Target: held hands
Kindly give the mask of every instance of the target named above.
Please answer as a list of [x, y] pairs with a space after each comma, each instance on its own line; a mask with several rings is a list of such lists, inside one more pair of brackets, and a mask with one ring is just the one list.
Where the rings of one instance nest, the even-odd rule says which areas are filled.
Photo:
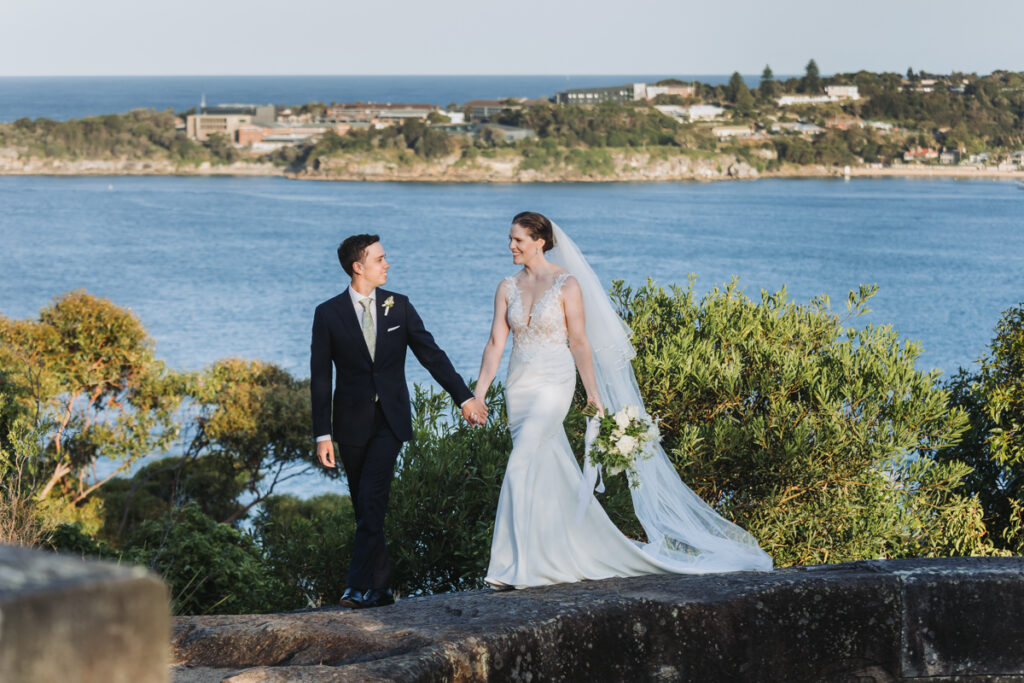
[[489, 412], [487, 406], [481, 399], [474, 397], [463, 404], [462, 409], [463, 416], [471, 426], [483, 426], [487, 421]]
[[335, 468], [336, 465], [333, 444], [331, 440], [327, 440], [316, 443], [316, 454], [322, 466], [326, 468]]

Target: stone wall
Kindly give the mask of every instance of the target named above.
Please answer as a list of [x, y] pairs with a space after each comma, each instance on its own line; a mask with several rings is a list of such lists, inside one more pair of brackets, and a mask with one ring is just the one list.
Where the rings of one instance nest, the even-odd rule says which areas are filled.
[[170, 623], [167, 593], [163, 582], [143, 569], [82, 560], [53, 553], [0, 545], [0, 681], [10, 683], [142, 683], [166, 681], [168, 677], [168, 636]]
[[323, 681], [547, 681], [862, 681], [1024, 681], [1024, 558], [964, 558], [960, 559], [877, 561], [707, 576], [657, 576], [589, 582], [501, 593], [479, 591], [403, 600], [390, 607], [356, 612], [335, 608], [275, 615], [177, 618], [173, 638], [173, 677], [176, 682]]

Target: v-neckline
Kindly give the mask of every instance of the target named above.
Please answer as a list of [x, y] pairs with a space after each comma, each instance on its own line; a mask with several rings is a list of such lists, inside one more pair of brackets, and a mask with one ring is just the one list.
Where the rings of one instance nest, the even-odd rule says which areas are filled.
[[[558, 284], [559, 279], [566, 273], [559, 273], [555, 278], [550, 287], [542, 293], [540, 297], [531, 304], [530, 310], [526, 320], [526, 328], [531, 329], [532, 322], [534, 318], [536, 309], [539, 304], [543, 303], [549, 294]], [[523, 291], [518, 285], [516, 276], [511, 276], [510, 278], [513, 286], [516, 290], [519, 301], [520, 308], [524, 310], [522, 297]]]

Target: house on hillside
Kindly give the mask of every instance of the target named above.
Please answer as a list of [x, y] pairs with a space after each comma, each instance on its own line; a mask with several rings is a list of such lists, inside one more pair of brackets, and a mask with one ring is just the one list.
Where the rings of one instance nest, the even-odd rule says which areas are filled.
[[754, 132], [752, 126], [747, 125], [745, 126], [718, 126], [712, 128], [712, 134], [721, 141], [736, 138], [750, 137]]
[[692, 105], [686, 109], [686, 116], [691, 121], [713, 121], [721, 118], [725, 112], [724, 108], [713, 105], [703, 105]]
[[825, 89], [827, 96], [840, 100], [859, 100], [859, 90], [857, 85], [828, 85]]
[[933, 148], [927, 147], [922, 147], [918, 146], [910, 149], [903, 154], [903, 158], [904, 162], [915, 162], [936, 160], [939, 156], [939, 152]]
[[818, 104], [838, 101], [838, 98], [830, 95], [784, 95], [777, 98], [776, 101], [779, 106], [788, 106], [806, 104]]
[[599, 104], [605, 102], [614, 102], [621, 103], [630, 101], [647, 100], [647, 84], [638, 82], [624, 85], [601, 87], [569, 89], [565, 91], [557, 92], [552, 99], [556, 104], [571, 105], [580, 105]]
[[652, 100], [660, 95], [678, 96], [684, 98], [694, 97], [696, 92], [696, 88], [694, 84], [673, 83], [664, 85], [654, 84], [646, 84], [646, 100]]

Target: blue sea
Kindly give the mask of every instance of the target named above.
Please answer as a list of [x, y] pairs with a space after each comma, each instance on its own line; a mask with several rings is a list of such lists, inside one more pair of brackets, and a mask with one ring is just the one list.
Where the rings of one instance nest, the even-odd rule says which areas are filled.
[[[554, 218], [575, 237], [604, 281], [683, 283], [695, 272], [700, 293], [737, 276], [750, 296], [785, 286], [798, 302], [825, 293], [841, 308], [848, 291], [866, 283], [881, 286], [865, 322], [894, 325], [904, 339], [921, 340], [924, 350], [918, 367], [952, 373], [959, 367], [971, 367], [992, 336], [1000, 312], [1024, 299], [1024, 193], [1012, 182], [940, 179], [773, 179], [748, 182], [635, 184], [546, 184], [526, 185], [312, 182], [279, 178], [105, 177], [0, 177], [0, 313], [17, 318], [31, 317], [56, 295], [80, 287], [136, 311], [156, 341], [158, 353], [173, 367], [196, 369], [228, 355], [273, 360], [299, 376], [306, 376], [310, 317], [314, 306], [346, 286], [334, 252], [341, 238], [355, 232], [380, 233], [392, 264], [389, 287], [409, 294], [463, 374], [475, 375], [488, 327], [496, 282], [515, 270], [505, 245], [509, 218], [522, 209], [538, 210]], [[413, 363], [410, 378], [424, 382], [430, 379]]]
[[[334, 254], [340, 239], [355, 232], [380, 233], [391, 262], [389, 288], [408, 294], [463, 377], [475, 377], [489, 328], [494, 289], [502, 277], [515, 271], [507, 247], [508, 223], [515, 213], [529, 208], [549, 215], [575, 238], [604, 282], [684, 284], [694, 272], [700, 294], [737, 276], [749, 296], [785, 287], [797, 302], [826, 293], [841, 311], [848, 292], [866, 283], [881, 286], [861, 324], [892, 324], [904, 340], [919, 340], [923, 350], [917, 367], [949, 374], [973, 366], [990, 341], [1001, 312], [1024, 301], [1024, 192], [1013, 182], [941, 179], [772, 179], [747, 182], [631, 184], [453, 184], [313, 182], [277, 178], [187, 177], [0, 177], [0, 315], [28, 319], [61, 293], [81, 288], [135, 311], [155, 341], [157, 354], [174, 368], [199, 369], [223, 357], [261, 358], [279, 364], [297, 376], [306, 377], [313, 306], [343, 290], [347, 283]], [[340, 487], [312, 473], [289, 482], [286, 491], [305, 496]], [[410, 359], [409, 381], [431, 385], [427, 372]]]
[[[295, 105], [311, 102], [387, 102], [424, 103], [445, 106], [451, 103], [461, 104], [474, 99], [499, 99], [508, 97], [547, 98], [566, 88], [611, 86], [634, 82], [654, 82], [668, 77], [717, 85], [727, 83], [730, 75], [647, 75], [578, 75], [556, 76], [521, 75], [475, 76], [176, 76], [140, 77], [107, 76], [91, 77], [0, 77], [0, 122], [42, 117], [58, 120], [125, 112], [138, 108], [183, 112], [198, 105], [204, 96], [208, 104], [239, 103]], [[759, 82], [760, 76], [745, 76], [748, 85], [755, 88]]]

